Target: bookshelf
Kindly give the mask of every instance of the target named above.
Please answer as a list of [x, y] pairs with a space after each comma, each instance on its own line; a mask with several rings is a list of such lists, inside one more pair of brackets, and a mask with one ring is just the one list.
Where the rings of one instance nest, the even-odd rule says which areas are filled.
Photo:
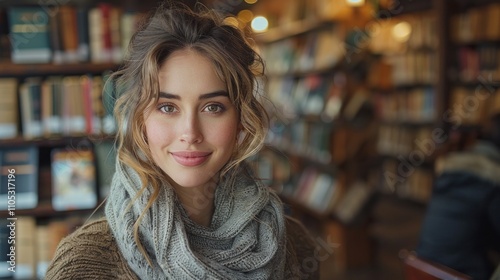
[[474, 127], [479, 129], [489, 116], [500, 111], [500, 96], [498, 92], [500, 82], [498, 54], [500, 50], [500, 32], [497, 21], [500, 14], [500, 5], [494, 1], [459, 1], [459, 5], [452, 10], [449, 21], [450, 33], [450, 43], [456, 51], [450, 55], [450, 74], [448, 78], [450, 92], [449, 105], [452, 115], [450, 122], [450, 130], [464, 133]]
[[340, 245], [332, 256], [320, 264], [323, 277], [353, 268], [365, 266], [371, 261], [371, 244], [368, 237], [367, 220], [360, 213], [362, 207], [369, 203], [371, 192], [367, 191], [367, 196], [350, 196], [353, 201], [352, 213], [336, 213], [336, 207], [348, 194], [351, 186], [358, 182], [361, 189], [368, 189], [368, 184], [360, 184], [368, 176], [359, 166], [371, 164], [372, 146], [369, 139], [375, 135], [375, 128], [369, 117], [373, 109], [367, 95], [363, 74], [371, 55], [362, 49], [354, 53], [348, 53], [346, 38], [350, 32], [349, 27], [354, 23], [347, 21], [354, 12], [350, 7], [342, 7], [340, 13], [326, 14], [322, 5], [328, 5], [329, 1], [291, 1], [286, 9], [280, 10], [273, 6], [280, 1], [270, 1], [268, 5], [256, 6], [255, 15], [260, 11], [276, 22], [266, 33], [254, 35], [255, 40], [266, 64], [265, 94], [273, 104], [268, 106], [271, 113], [271, 127], [266, 144], [266, 149], [256, 157], [255, 162], [258, 176], [279, 193], [283, 201], [290, 208], [290, 214], [301, 220], [318, 239], [332, 238]]
[[64, 75], [93, 74], [100, 74], [110, 70], [117, 70], [120, 64], [110, 63], [89, 63], [67, 64], [16, 64], [9, 61], [0, 61], [0, 77], [19, 77], [42, 76], [60, 75], [64, 72]]
[[[43, 279], [43, 274], [60, 240], [89, 219], [102, 216], [102, 204], [109, 190], [114, 167], [115, 152], [113, 135], [115, 126], [111, 111], [113, 99], [109, 90], [114, 85], [106, 83], [109, 72], [119, 69], [129, 39], [146, 11], [158, 4], [158, 1], [106, 1], [82, 0], [58, 1], [0, 1], [0, 116], [0, 168], [5, 171], [9, 165], [16, 170], [16, 207], [14, 211], [19, 235], [18, 253], [16, 279]], [[8, 235], [4, 222], [13, 217], [9, 210], [0, 210], [2, 221], [1, 236]], [[35, 198], [35, 205], [27, 205], [22, 198], [26, 193]], [[6, 239], [1, 238], [2, 264], [5, 260]], [[1, 266], [0, 278], [12, 278], [7, 269]], [[33, 151], [35, 155], [23, 161], [12, 162]], [[2, 190], [6, 189], [6, 174], [1, 173]], [[7, 205], [6, 193], [0, 191], [1, 203]], [[86, 197], [86, 205], [78, 205], [82, 197]], [[73, 187], [81, 191], [76, 195], [71, 195]], [[36, 54], [49, 54], [43, 57], [32, 56], [34, 50]]]
[[[361, 20], [362, 24], [345, 21], [345, 17], [329, 18], [311, 16], [311, 10], [319, 6], [326, 7], [330, 1], [317, 1], [306, 7], [300, 6], [303, 12], [291, 15], [286, 12], [297, 8], [279, 9], [270, 5], [269, 16], [272, 28], [266, 33], [255, 37], [268, 65], [267, 94], [276, 105], [278, 114], [275, 118], [269, 144], [278, 154], [278, 161], [267, 154], [263, 156], [268, 166], [281, 165], [287, 160], [292, 167], [287, 167], [288, 182], [280, 171], [276, 182], [278, 191], [286, 193], [287, 184], [300, 189], [302, 173], [309, 168], [322, 170], [317, 163], [325, 164], [337, 181], [341, 198], [360, 179], [374, 190], [376, 200], [365, 214], [369, 216], [370, 225], [366, 231], [375, 246], [373, 264], [383, 270], [387, 279], [402, 277], [402, 272], [398, 253], [401, 248], [415, 248], [423, 215], [432, 190], [435, 161], [439, 156], [457, 145], [454, 135], [458, 133], [470, 140], [481, 127], [488, 115], [498, 111], [500, 82], [498, 62], [499, 48], [498, 22], [500, 7], [496, 1], [394, 1], [392, 6], [381, 0], [379, 10], [372, 14], [380, 16]], [[348, 224], [339, 223], [334, 207], [325, 212], [318, 212], [304, 202], [298, 190], [298, 197], [282, 195], [285, 202], [308, 219], [311, 229], [320, 224], [325, 228], [335, 224], [339, 236], [349, 229]], [[357, 98], [373, 106], [376, 122], [373, 135], [368, 128], [356, 130], [356, 123], [348, 121], [350, 103]], [[340, 41], [325, 40], [331, 57], [341, 57], [324, 67], [315, 67], [314, 47], [321, 49], [321, 32], [339, 35]], [[329, 156], [322, 157], [307, 147], [312, 143], [309, 139], [314, 133], [311, 123], [323, 124]], [[316, 98], [326, 104], [330, 97], [339, 104], [340, 109], [332, 119], [324, 117], [323, 108], [309, 111], [304, 109]], [[403, 22], [411, 28], [408, 37], [395, 41], [391, 32], [395, 28], [403, 38], [405, 25], [397, 25]], [[364, 138], [370, 139], [375, 145], [361, 149], [351, 148]], [[352, 53], [358, 54], [353, 60], [368, 68], [364, 77], [354, 62], [346, 61]], [[369, 50], [351, 44], [349, 37], [356, 30], [359, 45], [369, 44]], [[314, 92], [323, 79], [328, 81], [322, 95]], [[365, 35], [376, 28], [388, 29]], [[344, 46], [344, 52], [337, 52], [338, 45]], [[361, 13], [355, 9], [348, 14]]]
[[378, 132], [376, 150], [378, 155], [379, 165], [371, 170], [371, 184], [377, 191], [376, 198], [371, 208], [369, 232], [374, 244], [374, 266], [380, 270], [381, 278], [394, 279], [403, 277], [403, 271], [398, 255], [399, 249], [416, 247], [421, 225], [425, 211], [426, 203], [431, 195], [434, 176], [433, 167], [434, 161], [445, 142], [445, 131], [440, 122], [440, 116], [444, 111], [445, 95], [443, 91], [447, 85], [442, 81], [446, 73], [443, 69], [446, 65], [441, 54], [442, 43], [441, 22], [443, 18], [440, 6], [445, 4], [440, 1], [417, 1], [400, 1], [400, 8], [389, 11], [380, 11], [381, 15], [390, 15], [378, 20], [382, 29], [370, 39], [370, 49], [377, 54], [368, 77], [371, 92], [376, 108], [376, 117], [378, 121]]

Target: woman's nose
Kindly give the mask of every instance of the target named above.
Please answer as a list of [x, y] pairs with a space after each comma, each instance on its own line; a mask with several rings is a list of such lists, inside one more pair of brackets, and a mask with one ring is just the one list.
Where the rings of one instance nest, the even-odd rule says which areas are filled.
[[190, 144], [201, 143], [203, 140], [203, 136], [201, 128], [201, 124], [200, 121], [197, 116], [193, 114], [188, 114], [190, 115], [186, 115], [185, 119], [182, 123], [182, 132], [180, 136], [180, 141], [183, 142]]

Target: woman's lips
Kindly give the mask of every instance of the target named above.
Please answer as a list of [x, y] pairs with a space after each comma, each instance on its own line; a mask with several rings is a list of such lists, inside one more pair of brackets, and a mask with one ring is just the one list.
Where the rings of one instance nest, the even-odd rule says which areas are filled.
[[171, 152], [171, 154], [175, 160], [175, 161], [184, 166], [191, 167], [200, 165], [204, 163], [208, 158], [211, 154], [211, 152], [186, 151], [180, 151], [178, 152]]

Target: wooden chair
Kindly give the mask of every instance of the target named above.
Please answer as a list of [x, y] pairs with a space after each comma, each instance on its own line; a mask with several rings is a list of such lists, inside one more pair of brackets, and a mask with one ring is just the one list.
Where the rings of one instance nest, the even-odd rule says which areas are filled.
[[409, 252], [408, 250], [401, 250], [399, 255], [402, 260], [404, 264], [404, 272], [406, 280], [471, 280], [472, 278], [449, 267], [420, 258], [413, 252]]

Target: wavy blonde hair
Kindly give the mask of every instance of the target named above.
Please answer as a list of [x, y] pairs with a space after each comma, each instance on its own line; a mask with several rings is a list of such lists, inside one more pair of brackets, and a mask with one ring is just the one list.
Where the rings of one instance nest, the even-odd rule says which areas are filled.
[[145, 134], [145, 114], [159, 98], [159, 83], [158, 76], [161, 66], [173, 52], [185, 49], [191, 49], [206, 57], [212, 62], [217, 75], [226, 85], [229, 97], [239, 114], [241, 136], [230, 160], [220, 171], [221, 176], [233, 169], [246, 159], [260, 150], [263, 144], [268, 127], [268, 116], [257, 95], [257, 78], [263, 75], [264, 67], [261, 57], [251, 48], [242, 31], [224, 22], [222, 18], [213, 12], [206, 10], [197, 13], [182, 5], [167, 3], [159, 7], [138, 30], [132, 38], [128, 51], [129, 55], [122, 68], [111, 76], [118, 94], [114, 110], [118, 126], [117, 136], [118, 150], [118, 160], [135, 170], [141, 179], [142, 185], [136, 198], [149, 188], [151, 195], [147, 205], [134, 225], [134, 236], [141, 252], [148, 258], [138, 236], [139, 224], [144, 214], [157, 198], [164, 179], [170, 180], [167, 176], [153, 161]]

